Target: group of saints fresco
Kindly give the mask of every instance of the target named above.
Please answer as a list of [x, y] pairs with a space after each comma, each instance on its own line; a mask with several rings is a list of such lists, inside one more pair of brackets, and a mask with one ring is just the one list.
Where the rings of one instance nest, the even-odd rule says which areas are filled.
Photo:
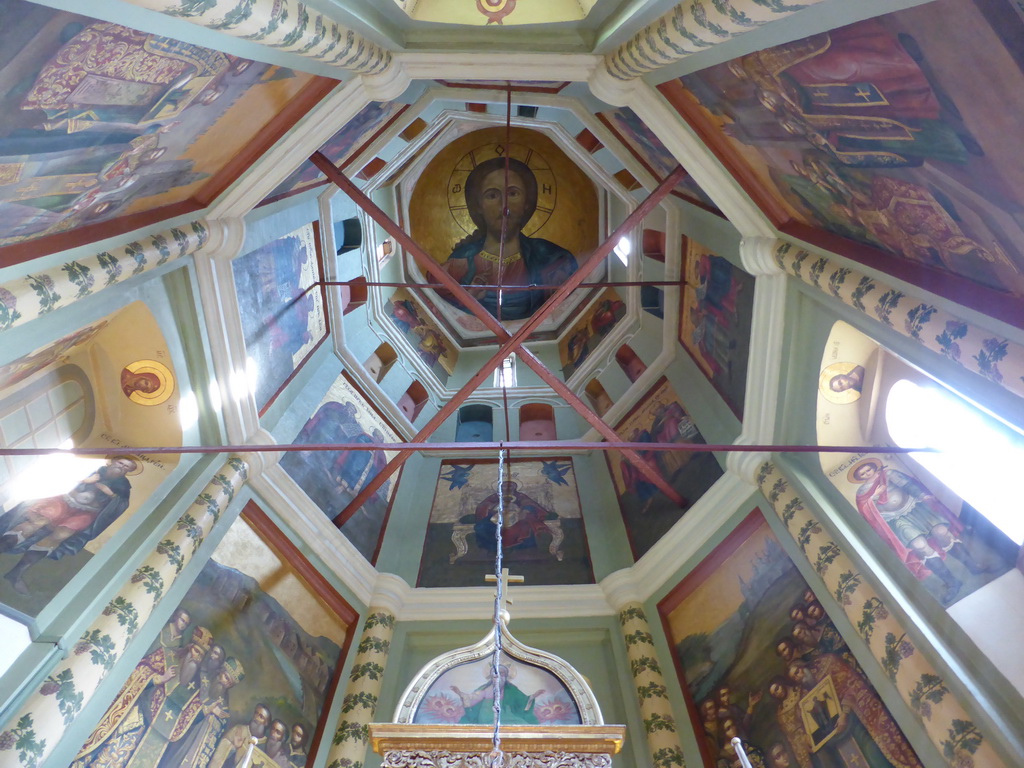
[[186, 766], [190, 768], [233, 768], [247, 764], [263, 768], [302, 768], [306, 763], [310, 726], [302, 722], [289, 723], [276, 718], [267, 703], [256, 704], [248, 721], [237, 722], [239, 714], [230, 708], [230, 691], [246, 678], [244, 664], [217, 642], [210, 629], [194, 623], [188, 610], [180, 606], [132, 673], [73, 763], [74, 768], [126, 766]]

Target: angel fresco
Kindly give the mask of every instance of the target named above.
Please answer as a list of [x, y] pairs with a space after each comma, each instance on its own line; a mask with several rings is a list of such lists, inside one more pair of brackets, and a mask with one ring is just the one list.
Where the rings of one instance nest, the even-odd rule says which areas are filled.
[[[507, 320], [529, 318], [547, 299], [554, 290], [506, 291], [499, 302], [499, 291], [491, 288], [472, 288], [473, 285], [545, 285], [558, 285], [577, 270], [577, 262], [572, 253], [551, 241], [524, 236], [521, 231], [536, 211], [538, 195], [537, 179], [527, 163], [508, 157], [507, 196], [505, 183], [506, 158], [496, 157], [480, 163], [468, 176], [464, 189], [465, 203], [476, 229], [469, 237], [458, 243], [442, 266], [456, 279], [494, 316]], [[450, 293], [440, 292], [448, 302], [459, 304]], [[508, 221], [503, 223], [502, 209], [508, 210]]]

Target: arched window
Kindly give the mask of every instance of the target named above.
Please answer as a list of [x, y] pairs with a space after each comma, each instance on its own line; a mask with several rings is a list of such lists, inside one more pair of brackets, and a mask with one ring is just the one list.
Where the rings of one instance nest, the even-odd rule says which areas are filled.
[[[62, 365], [0, 401], [0, 444], [12, 448], [55, 448], [80, 444], [91, 431], [96, 416], [92, 388], [83, 370], [76, 365]], [[36, 457], [3, 456], [0, 460], [0, 488], [6, 487], [12, 479], [29, 465], [37, 461]]]
[[613, 401], [601, 384], [599, 380], [595, 378], [589, 381], [585, 388], [585, 393], [590, 403], [594, 410], [599, 416], [603, 416], [613, 405]]
[[456, 441], [461, 442], [490, 442], [493, 437], [493, 409], [489, 406], [481, 404], [470, 404], [459, 409], [457, 420]]
[[996, 669], [1024, 694], [1024, 665], [1019, 662], [1019, 648], [1024, 639], [1024, 617], [1007, 616], [1006, 604], [1024, 605], [1024, 576], [1019, 567], [1024, 530], [1018, 493], [1012, 484], [1024, 463], [1024, 434], [900, 358], [842, 320], [834, 325], [824, 348], [817, 380], [816, 432], [818, 444], [938, 448], [940, 452], [897, 453], [883, 449], [867, 452], [818, 454], [824, 476], [847, 500], [855, 514], [840, 513], [860, 539], [850, 544], [875, 553], [876, 560], [899, 585], [905, 598], [920, 601], [926, 617], [939, 609], [946, 611]]
[[334, 224], [335, 240], [338, 247], [337, 251], [337, 255], [341, 255], [347, 252], [358, 249], [361, 245], [363, 239], [362, 226], [358, 218], [350, 218]]
[[647, 367], [643, 361], [629, 345], [622, 345], [616, 352], [615, 359], [626, 375], [630, 382], [635, 382], [646, 371]]
[[938, 449], [938, 453], [921, 452], [908, 454], [916, 461], [1019, 545], [1024, 543], [1024, 516], [1018, 499], [1017, 472], [1024, 468], [1024, 435], [980, 410], [936, 383], [928, 386], [902, 377], [890, 386], [885, 403], [885, 423], [894, 442], [902, 448], [925, 447]]
[[516, 355], [512, 353], [502, 361], [501, 365], [495, 369], [493, 380], [493, 386], [497, 388], [512, 388], [517, 386], [516, 363]]
[[519, 440], [524, 441], [544, 441], [557, 439], [553, 406], [542, 403], [529, 403], [520, 407], [519, 414]]

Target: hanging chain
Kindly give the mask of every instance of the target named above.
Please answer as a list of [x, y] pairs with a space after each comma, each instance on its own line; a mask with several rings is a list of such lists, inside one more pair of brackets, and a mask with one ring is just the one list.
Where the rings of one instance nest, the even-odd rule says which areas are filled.
[[495, 538], [496, 543], [495, 572], [497, 587], [495, 597], [494, 620], [494, 633], [495, 641], [491, 667], [494, 723], [492, 738], [493, 748], [490, 756], [492, 768], [500, 768], [503, 764], [503, 753], [501, 749], [500, 727], [501, 701], [503, 686], [500, 673], [502, 649], [501, 615], [504, 603], [503, 594], [503, 571], [502, 533], [504, 518], [504, 488], [506, 468], [506, 451], [500, 448], [498, 467], [498, 499]]

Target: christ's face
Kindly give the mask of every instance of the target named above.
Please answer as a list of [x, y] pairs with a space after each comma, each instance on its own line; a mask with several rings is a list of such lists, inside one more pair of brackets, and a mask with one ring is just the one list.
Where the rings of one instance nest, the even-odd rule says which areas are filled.
[[481, 209], [488, 234], [500, 237], [502, 229], [502, 220], [503, 208], [507, 205], [509, 216], [506, 228], [506, 240], [516, 236], [525, 224], [524, 218], [526, 203], [525, 185], [519, 174], [511, 169], [508, 173], [507, 203], [504, 199], [503, 190], [505, 179], [505, 169], [497, 169], [487, 174], [481, 186]]

